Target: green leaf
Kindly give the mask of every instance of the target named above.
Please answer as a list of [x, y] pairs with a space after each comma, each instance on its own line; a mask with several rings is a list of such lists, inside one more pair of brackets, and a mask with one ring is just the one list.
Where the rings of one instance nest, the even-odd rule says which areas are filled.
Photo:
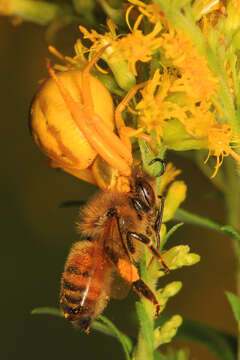
[[178, 209], [175, 214], [174, 219], [177, 220], [183, 221], [184, 223], [188, 223], [201, 226], [202, 227], [214, 230], [222, 233], [232, 237], [240, 241], [240, 233], [235, 230], [232, 226], [228, 225], [224, 225], [206, 218], [193, 214], [182, 209]]
[[221, 231], [227, 235], [233, 238], [235, 238], [240, 241], [240, 233], [237, 232], [232, 226], [228, 225], [224, 225], [220, 227], [220, 231]]
[[[131, 339], [120, 331], [117, 328], [113, 323], [104, 316], [100, 315], [92, 324], [92, 328], [107, 335], [113, 336], [114, 337], [119, 340], [123, 347], [126, 357], [127, 360], [131, 360], [130, 354], [131, 354], [133, 347], [133, 345]], [[31, 312], [32, 315], [41, 314], [45, 314], [63, 317], [63, 315], [59, 309], [58, 308], [48, 307], [38, 307], [40, 308], [33, 309]]]
[[219, 331], [207, 325], [200, 322], [186, 319], [183, 319], [182, 325], [179, 329], [175, 337], [175, 340], [192, 341], [200, 344], [207, 348], [220, 358], [218, 359], [225, 360], [236, 360], [237, 356], [237, 339], [233, 336]]
[[228, 299], [231, 305], [232, 309], [233, 312], [236, 320], [238, 324], [239, 330], [240, 328], [240, 300], [236, 295], [232, 293], [227, 291], [228, 292], [225, 292]]
[[33, 309], [31, 312], [32, 315], [44, 314], [56, 316], [61, 317], [63, 317], [63, 315], [60, 310], [61, 309], [50, 307], [40, 307]]
[[167, 241], [172, 234], [179, 228], [183, 225], [185, 224], [181, 222], [182, 223], [179, 223], [173, 226], [163, 237], [163, 239], [161, 239], [160, 248], [160, 250], [162, 250]]
[[[111, 335], [119, 340], [123, 347], [126, 357], [127, 360], [131, 360], [131, 355], [130, 357], [133, 347], [133, 345], [131, 339], [120, 331], [117, 328], [111, 321], [101, 314], [93, 323], [93, 326], [96, 330], [104, 332], [106, 334]], [[100, 327], [101, 322], [100, 324], [101, 321], [105, 327]], [[101, 331], [105, 329], [107, 329], [107, 331]]]

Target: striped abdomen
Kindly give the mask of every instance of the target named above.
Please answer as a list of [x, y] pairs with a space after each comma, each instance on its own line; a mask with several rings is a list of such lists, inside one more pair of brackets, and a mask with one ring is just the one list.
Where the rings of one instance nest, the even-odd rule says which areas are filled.
[[107, 303], [111, 278], [110, 273], [111, 267], [104, 255], [103, 249], [98, 242], [80, 241], [73, 246], [67, 259], [64, 272], [62, 277], [61, 286], [60, 305], [65, 317], [82, 330], [86, 331], [88, 330], [93, 319], [102, 312]]

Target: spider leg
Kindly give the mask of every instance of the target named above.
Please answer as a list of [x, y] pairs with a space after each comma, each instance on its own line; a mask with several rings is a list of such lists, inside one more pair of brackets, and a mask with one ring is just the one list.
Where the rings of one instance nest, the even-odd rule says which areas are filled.
[[122, 117], [122, 113], [125, 109], [130, 101], [139, 89], [140, 89], [146, 85], [146, 82], [143, 82], [132, 87], [128, 92], [123, 99], [118, 105], [115, 112], [115, 121], [117, 130], [121, 140], [130, 150], [131, 148], [131, 143], [129, 137], [130, 136], [126, 136], [125, 129], [127, 128]]
[[121, 156], [130, 166], [133, 160], [132, 157], [131, 148], [126, 147], [124, 144], [114, 132], [105, 123], [94, 111], [93, 98], [91, 90], [89, 78], [91, 69], [96, 63], [99, 59], [105, 50], [109, 45], [106, 45], [96, 54], [82, 72], [82, 86], [84, 90], [82, 95], [83, 97], [84, 111], [86, 111], [91, 119], [92, 124], [104, 140], [105, 144], [107, 142], [114, 152]]
[[[162, 223], [164, 207], [164, 203], [165, 199], [163, 196], [159, 196], [157, 197], [161, 198], [161, 203], [160, 212], [159, 210], [153, 228], [156, 238], [157, 241], [156, 248], [159, 252], [160, 246], [160, 231]], [[170, 272], [168, 267], [162, 259], [162, 264], [166, 273], [168, 273]], [[148, 271], [154, 259], [154, 256], [153, 256], [150, 261], [147, 267], [147, 269]]]
[[125, 124], [122, 117], [122, 113], [128, 105], [128, 104], [138, 90], [145, 86], [147, 82], [142, 82], [132, 87], [128, 92], [124, 98], [119, 104], [116, 109], [115, 114], [115, 120], [117, 129], [121, 140], [126, 144], [128, 148], [131, 148], [131, 144], [129, 138], [132, 137], [136, 137], [141, 139], [149, 143], [149, 145], [156, 156], [158, 153], [153, 141], [153, 140], [151, 136], [144, 133], [143, 134], [143, 129], [134, 129], [130, 127], [125, 126]]

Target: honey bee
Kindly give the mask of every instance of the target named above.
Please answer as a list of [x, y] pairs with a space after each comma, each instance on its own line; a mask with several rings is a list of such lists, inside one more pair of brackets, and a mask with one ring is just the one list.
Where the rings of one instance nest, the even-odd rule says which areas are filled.
[[[130, 192], [126, 193], [106, 192], [100, 192], [93, 197], [82, 210], [81, 219], [77, 226], [85, 239], [74, 244], [67, 259], [61, 281], [60, 305], [65, 317], [75, 326], [85, 332], [89, 331], [92, 321], [102, 312], [110, 298], [124, 298], [131, 286], [139, 296], [143, 296], [151, 302], [155, 308], [155, 316], [158, 316], [160, 308], [156, 296], [140, 277], [136, 265], [141, 260], [142, 246], [147, 246], [153, 257], [161, 261], [167, 273], [168, 269], [158, 250], [160, 240], [159, 235], [163, 212], [164, 203], [162, 198], [160, 210], [157, 205], [156, 180], [148, 176], [141, 169], [135, 169], [130, 180]], [[163, 170], [158, 176], [162, 175], [165, 169], [165, 160], [155, 158], [151, 163], [159, 161], [163, 164]], [[151, 238], [154, 233], [157, 240], [157, 247], [153, 244]]]

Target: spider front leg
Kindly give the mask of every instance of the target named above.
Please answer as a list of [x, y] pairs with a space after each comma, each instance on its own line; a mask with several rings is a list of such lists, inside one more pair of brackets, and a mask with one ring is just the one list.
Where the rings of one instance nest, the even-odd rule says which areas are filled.
[[125, 109], [130, 101], [135, 95], [139, 89], [143, 88], [147, 83], [148, 82], [143, 82], [139, 84], [138, 84], [131, 88], [117, 107], [115, 113], [115, 119], [116, 125], [120, 138], [125, 145], [129, 148], [131, 149], [131, 146], [130, 137], [136, 137], [141, 139], [149, 143], [149, 145], [156, 156], [158, 152], [155, 147], [153, 140], [151, 136], [144, 133], [142, 128], [136, 129], [126, 126], [122, 117], [122, 113]]
[[104, 47], [99, 53], [97, 53], [82, 73], [82, 82], [81, 86], [82, 96], [82, 105], [75, 101], [53, 69], [52, 69], [48, 60], [47, 64], [47, 68], [50, 75], [54, 80], [58, 88], [65, 103], [71, 114], [72, 119], [79, 130], [81, 131], [88, 142], [92, 147], [108, 164], [117, 169], [122, 175], [129, 176], [131, 173], [132, 156], [131, 151], [110, 128], [99, 115], [95, 113], [93, 103], [93, 95], [90, 86], [90, 70], [97, 61], [105, 49]]

